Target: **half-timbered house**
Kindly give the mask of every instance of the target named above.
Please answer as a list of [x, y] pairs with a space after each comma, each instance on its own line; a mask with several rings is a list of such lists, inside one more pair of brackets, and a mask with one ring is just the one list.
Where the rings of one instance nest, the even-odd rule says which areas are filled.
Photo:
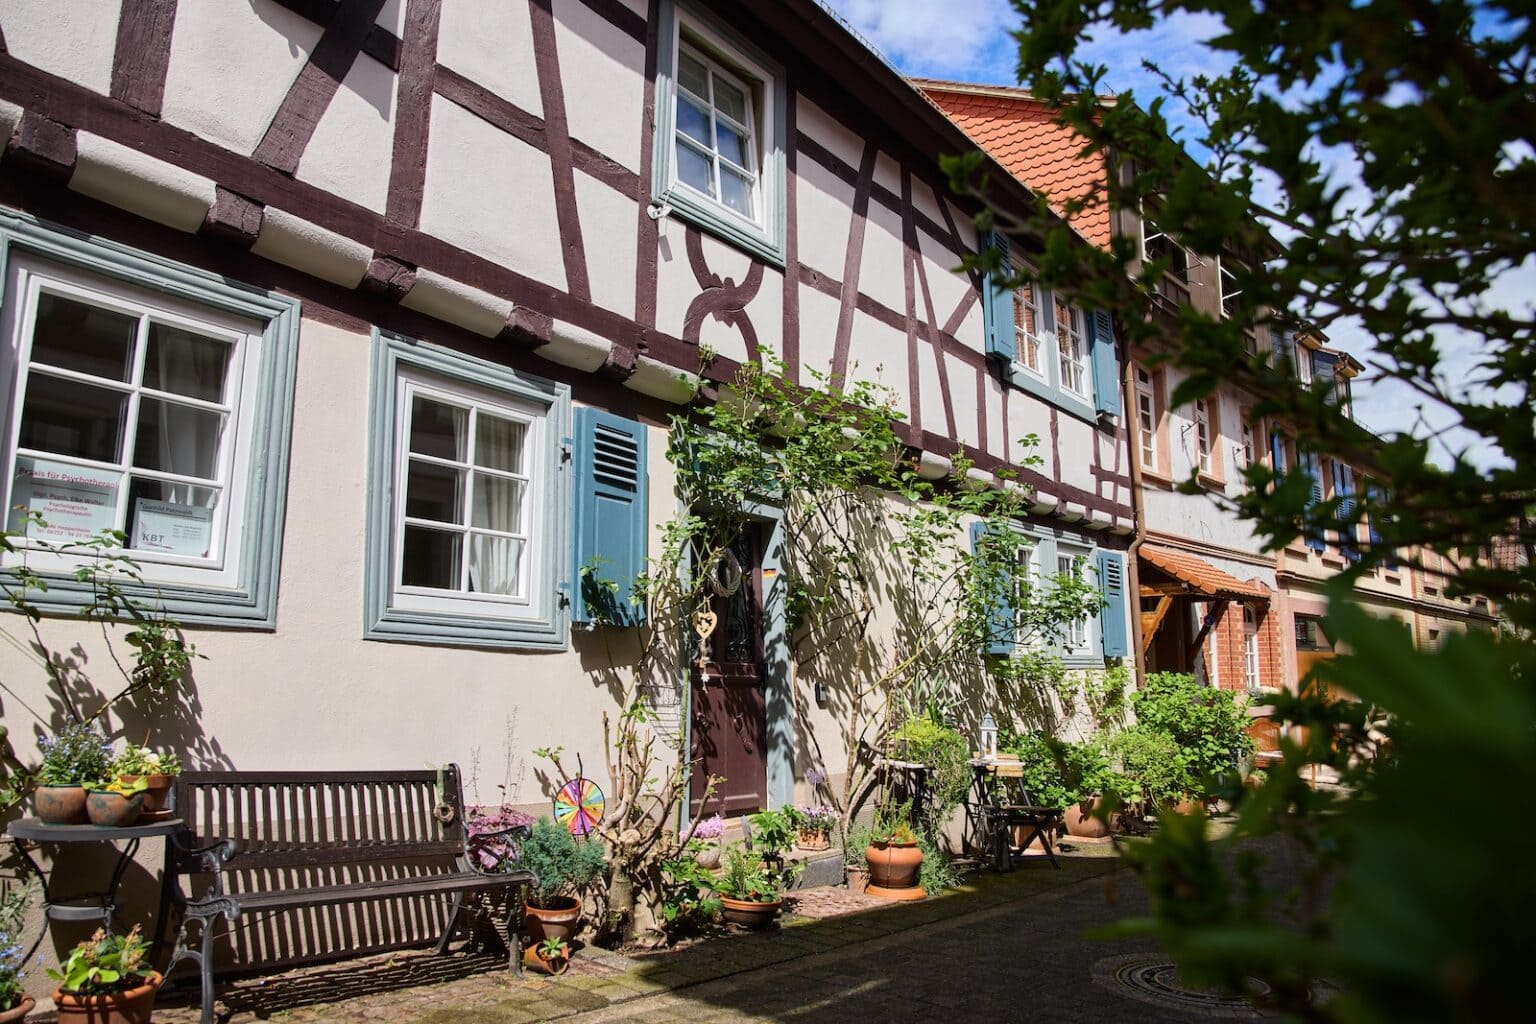
[[[795, 381], [877, 379], [898, 396], [901, 436], [924, 476], [941, 478], [962, 454], [980, 476], [1011, 468], [1033, 492], [1030, 529], [1047, 564], [1098, 567], [1110, 599], [1103, 615], [1075, 626], [1066, 655], [1078, 669], [1128, 653], [1122, 558], [1134, 523], [1113, 333], [1086, 310], [1054, 302], [1055, 367], [1040, 382], [989, 355], [1002, 333], [986, 280], [957, 268], [977, 246], [973, 201], [951, 197], [936, 158], [973, 145], [949, 119], [814, 1], [481, 0], [7, 0], [0, 4], [0, 121], [9, 140], [0, 169], [0, 238], [4, 259], [0, 416], [7, 429], [1, 482], [17, 533], [56, 542], [121, 529], [151, 597], [184, 623], [198, 647], [194, 719], [163, 741], [212, 766], [345, 768], [479, 760], [480, 798], [539, 804], [537, 785], [515, 766], [542, 744], [599, 755], [601, 715], [616, 699], [595, 667], [625, 647], [621, 631], [577, 629], [591, 616], [572, 585], [576, 567], [597, 558], [634, 574], [678, 503], [664, 449], [668, 416], [713, 398], [741, 365], [774, 355]], [[743, 556], [761, 600], [740, 685], [748, 714], [689, 713], [689, 686], [657, 697], [725, 776], [732, 811], [806, 798], [806, 772], [840, 764], [836, 730], [784, 658], [776, 518], [767, 506]], [[89, 598], [68, 580], [71, 563], [31, 553], [32, 566], [56, 574], [42, 604], [68, 614]], [[42, 624], [50, 643], [100, 660], [95, 637], [63, 618]], [[30, 700], [42, 692], [42, 670], [7, 647], [0, 670]], [[997, 168], [992, 203], [1026, 209], [1032, 193]], [[1026, 466], [1021, 438], [1039, 436], [1041, 464]], [[10, 730], [24, 757], [30, 730]]]

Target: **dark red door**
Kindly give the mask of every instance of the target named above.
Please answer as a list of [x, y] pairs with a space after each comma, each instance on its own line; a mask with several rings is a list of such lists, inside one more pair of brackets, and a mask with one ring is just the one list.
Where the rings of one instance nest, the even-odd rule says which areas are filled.
[[710, 576], [715, 585], [711, 605], [717, 619], [712, 635], [703, 640], [692, 670], [691, 721], [693, 767], [691, 800], [693, 813], [698, 815], [705, 782], [710, 775], [725, 776], [706, 810], [731, 815], [747, 813], [766, 807], [766, 704], [763, 685], [761, 548], [756, 529], [747, 529], [729, 548], [729, 554]]

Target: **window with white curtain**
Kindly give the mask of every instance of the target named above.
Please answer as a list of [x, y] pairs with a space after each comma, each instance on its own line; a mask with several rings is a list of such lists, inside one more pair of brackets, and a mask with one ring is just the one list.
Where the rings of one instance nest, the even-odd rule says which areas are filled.
[[539, 525], [535, 520], [545, 483], [539, 454], [543, 451], [544, 409], [511, 396], [402, 369], [397, 384], [396, 481], [393, 539], [395, 607], [456, 609], [492, 615], [496, 605], [526, 605], [538, 587], [530, 555]]
[[1089, 397], [1088, 357], [1082, 310], [1059, 296], [1055, 298], [1055, 319], [1060, 381], [1061, 387], [1081, 397]]
[[89, 555], [79, 546], [107, 536], [106, 547], [130, 554], [147, 582], [231, 586], [239, 574], [239, 545], [244, 532], [252, 431], [250, 409], [262, 325], [150, 291], [117, 284], [61, 266], [21, 261], [12, 271], [6, 309], [12, 381], [8, 421], [8, 457], [4, 480], [8, 530], [19, 536], [34, 569], [63, 570]]
[[[1089, 646], [1089, 628], [1088, 617], [1084, 615], [1068, 621], [1063, 625], [1063, 642], [1068, 654], [1081, 653]], [[1077, 553], [1059, 549], [1057, 556], [1057, 575], [1083, 579], [1087, 561], [1087, 553]]]
[[1244, 605], [1243, 611], [1245, 685], [1248, 692], [1255, 693], [1261, 689], [1259, 667], [1259, 641], [1257, 617], [1252, 607]]
[[1045, 374], [1042, 351], [1044, 326], [1041, 321], [1041, 304], [1039, 287], [1032, 282], [1028, 282], [1014, 291], [1014, 322], [1016, 338], [1016, 357], [1019, 365], [1032, 374], [1043, 378]]
[[1138, 367], [1136, 371], [1137, 433], [1141, 461], [1144, 468], [1156, 472], [1161, 472], [1162, 468], [1159, 463], [1156, 440], [1157, 427], [1160, 418], [1154, 380], [1149, 370]]

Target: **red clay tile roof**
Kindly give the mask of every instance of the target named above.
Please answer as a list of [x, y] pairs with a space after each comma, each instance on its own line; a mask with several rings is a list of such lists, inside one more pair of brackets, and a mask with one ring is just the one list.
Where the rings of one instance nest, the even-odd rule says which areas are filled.
[[1261, 584], [1242, 581], [1192, 554], [1175, 549], [1144, 543], [1138, 550], [1139, 557], [1158, 569], [1206, 596], [1241, 600], [1268, 599], [1269, 593]]
[[[1055, 123], [1047, 107], [1021, 90], [971, 86], [914, 78], [913, 83], [989, 154], [1028, 186], [1046, 196], [1052, 209], [1062, 214], [1064, 201], [1089, 197], [1102, 190], [1107, 173], [1101, 159], [1080, 155], [1086, 141], [1074, 132]], [[1101, 200], [1069, 219], [1071, 224], [1088, 242], [1108, 250], [1112, 233], [1108, 203]]]

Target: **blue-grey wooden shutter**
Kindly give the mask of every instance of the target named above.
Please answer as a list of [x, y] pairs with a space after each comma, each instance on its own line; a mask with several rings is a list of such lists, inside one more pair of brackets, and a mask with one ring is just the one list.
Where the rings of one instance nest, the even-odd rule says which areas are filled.
[[1119, 416], [1121, 409], [1119, 370], [1111, 315], [1103, 310], [1094, 310], [1089, 317], [1090, 349], [1095, 391], [1096, 411], [1102, 415]]
[[1283, 359], [1293, 357], [1295, 350], [1295, 332], [1289, 328], [1271, 327], [1271, 340], [1275, 366], [1280, 368]]
[[1129, 639], [1125, 595], [1124, 559], [1121, 553], [1101, 550], [1098, 554], [1098, 568], [1100, 587], [1105, 603], [1101, 616], [1101, 634], [1104, 657], [1126, 657], [1129, 651]]
[[[992, 655], [1010, 656], [1015, 648], [1015, 618], [1012, 604], [1013, 590], [1012, 572], [1006, 569], [997, 583], [996, 590], [990, 597], [986, 626], [985, 652]], [[972, 554], [977, 551], [988, 532], [988, 525], [983, 522], [975, 522], [970, 525], [970, 541]]]
[[1285, 470], [1284, 445], [1284, 435], [1277, 430], [1272, 430], [1270, 435], [1271, 451], [1271, 468], [1275, 474], [1282, 474]]
[[1353, 472], [1351, 467], [1336, 460], [1333, 462], [1335, 495], [1338, 500], [1336, 514], [1340, 522], [1339, 543], [1341, 554], [1352, 562], [1358, 560], [1360, 555], [1358, 548], [1356, 529], [1348, 521], [1354, 514], [1356, 505], [1353, 488]]
[[1314, 387], [1320, 386], [1325, 388], [1331, 400], [1337, 401], [1339, 393], [1335, 370], [1338, 360], [1336, 355], [1320, 351], [1315, 351], [1310, 353], [1312, 361]]
[[632, 603], [635, 578], [645, 571], [647, 547], [647, 474], [645, 432], [643, 424], [584, 406], [575, 410], [575, 519], [573, 621], [634, 626], [644, 621], [645, 609]]
[[986, 354], [1008, 363], [1014, 362], [1017, 354], [1016, 337], [1014, 322], [1014, 299], [1012, 290], [1002, 287], [998, 282], [1011, 277], [1013, 272], [1009, 240], [1002, 232], [994, 230], [982, 235], [982, 248], [993, 247], [999, 251], [1001, 258], [998, 269], [983, 277], [983, 294], [986, 346]]
[[[1310, 480], [1310, 493], [1307, 505], [1309, 511], [1324, 500], [1324, 490], [1321, 478], [1320, 459], [1317, 453], [1301, 450], [1298, 443], [1298, 464], [1307, 474]], [[1306, 535], [1306, 545], [1313, 550], [1322, 551], [1326, 549], [1326, 538], [1322, 530], [1308, 528]]]

